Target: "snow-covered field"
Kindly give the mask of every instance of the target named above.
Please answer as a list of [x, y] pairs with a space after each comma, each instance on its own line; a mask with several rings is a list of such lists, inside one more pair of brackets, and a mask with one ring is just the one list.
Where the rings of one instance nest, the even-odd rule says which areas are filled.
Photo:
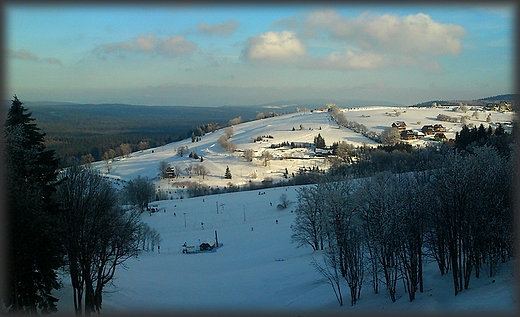
[[[291, 229], [294, 219], [294, 203], [284, 210], [277, 210], [280, 196], [285, 193], [291, 201], [296, 201], [296, 187], [277, 188], [157, 202], [159, 211], [153, 214], [143, 213], [143, 221], [159, 231], [162, 237], [160, 252], [144, 252], [137, 258], [126, 262], [127, 270], [119, 269], [116, 273], [115, 286], [107, 289], [109, 293], [104, 296], [102, 313], [157, 313], [186, 311], [202, 313], [238, 312], [242, 311], [255, 312], [308, 313], [325, 311], [350, 313], [355, 312], [410, 312], [417, 313], [440, 312], [472, 313], [477, 312], [511, 313], [516, 311], [515, 278], [512, 263], [503, 266], [498, 277], [489, 278], [484, 274], [480, 279], [472, 278], [469, 289], [454, 297], [451, 274], [441, 276], [434, 262], [430, 260], [425, 269], [425, 292], [417, 294], [417, 299], [410, 303], [402, 285], [398, 288], [399, 298], [394, 304], [383, 290], [379, 295], [372, 294], [367, 276], [361, 298], [355, 306], [349, 306], [348, 288], [344, 280], [342, 286], [346, 306], [340, 307], [327, 280], [317, 272], [311, 264], [313, 256], [321, 261], [321, 253], [306, 247], [298, 248], [290, 242]], [[197, 245], [208, 240], [215, 241], [216, 230], [220, 247], [213, 253], [182, 254], [182, 244]], [[73, 308], [69, 283], [65, 277], [65, 288], [59, 291], [59, 310], [64, 313], [71, 312]]]
[[[367, 276], [359, 301], [354, 307], [350, 307], [348, 288], [344, 280], [342, 286], [345, 306], [339, 307], [330, 284], [310, 265], [313, 257], [321, 261], [321, 253], [306, 247], [298, 248], [290, 239], [297, 196], [296, 187], [292, 186], [180, 199], [175, 195], [176, 185], [165, 180], [156, 179], [156, 185], [171, 192], [173, 199], [155, 202], [159, 212], [142, 214], [143, 221], [159, 232], [162, 238], [160, 250], [144, 252], [136, 259], [126, 261], [126, 269], [118, 268], [113, 286], [108, 288], [103, 300], [102, 314], [115, 313], [140, 313], [144, 314], [186, 312], [215, 314], [226, 312], [311, 314], [329, 312], [346, 314], [355, 313], [474, 313], [513, 313], [517, 311], [517, 298], [513, 263], [508, 263], [502, 267], [499, 275], [489, 279], [484, 273], [480, 279], [472, 278], [469, 289], [454, 297], [451, 274], [441, 276], [432, 259], [425, 266], [425, 288], [411, 304], [402, 284], [398, 290], [398, 299], [394, 304], [383, 290], [377, 295], [372, 293]], [[186, 140], [132, 154], [129, 158], [112, 162], [111, 177], [127, 181], [138, 176], [157, 177], [159, 162], [163, 160], [173, 165], [199, 163], [186, 157], [181, 158], [174, 152], [178, 146], [185, 145], [205, 158], [203, 162], [211, 172], [203, 182], [210, 186], [225, 186], [229, 180], [222, 179], [227, 165], [233, 174], [232, 183], [239, 184], [249, 181], [248, 175], [257, 170], [258, 180], [270, 176], [275, 179], [281, 177], [278, 172], [286, 167], [291, 171], [297, 169], [302, 160], [273, 160], [266, 168], [258, 161], [248, 163], [237, 153], [230, 155], [219, 147], [217, 140], [224, 131], [208, 134], [196, 143]], [[373, 142], [356, 133], [344, 128], [339, 129], [326, 112], [292, 114], [240, 124], [234, 127], [233, 141], [239, 150], [250, 148], [260, 152], [271, 143], [290, 142], [313, 142], [314, 137], [320, 132], [328, 145], [343, 140], [356, 145]], [[364, 124], [371, 131], [381, 131], [391, 125], [394, 120], [404, 120], [408, 126], [440, 123], [434, 118], [445, 109], [407, 109], [397, 118], [384, 114], [396, 108], [368, 108], [344, 112], [347, 119]], [[216, 231], [220, 247], [214, 253], [182, 254], [182, 244], [197, 245], [208, 240], [215, 241]], [[56, 293], [59, 298], [58, 308], [61, 313], [73, 313], [72, 293], [68, 277], [63, 277], [64, 288]], [[513, 114], [492, 112], [493, 122], [512, 121]], [[294, 202], [285, 210], [276, 210], [282, 193]], [[253, 143], [250, 139], [262, 135], [273, 135], [268, 143]], [[460, 129], [460, 125], [441, 123], [452, 130], [453, 134]], [[318, 160], [306, 160], [304, 164], [324, 164]], [[485, 123], [486, 116], [482, 114], [476, 124]], [[99, 162], [94, 164], [104, 171], [106, 163]], [[192, 178], [197, 181], [203, 181], [198, 177]], [[300, 123], [305, 128], [299, 131]]]
[[[327, 146], [342, 141], [358, 146], [365, 144], [369, 146], [377, 146], [378, 144], [362, 135], [344, 127], [340, 128], [330, 117], [329, 113], [321, 111], [306, 111], [242, 123], [233, 127], [234, 134], [229, 141], [234, 142], [237, 146], [237, 151], [231, 154], [218, 144], [218, 138], [224, 134], [224, 129], [207, 134], [198, 142], [193, 142], [189, 139], [168, 144], [160, 147], [133, 153], [128, 158], [116, 159], [110, 163], [111, 171], [107, 176], [127, 181], [138, 176], [154, 179], [158, 188], [170, 192], [170, 198], [180, 198], [183, 182], [190, 181], [201, 182], [209, 186], [225, 187], [230, 181], [235, 185], [243, 185], [249, 182], [260, 182], [266, 178], [270, 178], [276, 181], [282, 180], [285, 169], [290, 173], [296, 173], [300, 167], [317, 167], [324, 170], [329, 167], [325, 158], [315, 157], [313, 152], [307, 149], [290, 149], [286, 148], [270, 149], [271, 144], [278, 144], [284, 142], [304, 142], [313, 143], [315, 137], [319, 134], [324, 138]], [[357, 122], [366, 126], [368, 130], [379, 133], [389, 127], [396, 121], [404, 121], [409, 129], [421, 129], [424, 125], [441, 123], [447, 130], [445, 134], [447, 138], [455, 138], [455, 133], [461, 130], [461, 123], [442, 122], [436, 119], [438, 114], [445, 114], [451, 117], [471, 116], [472, 112], [464, 113], [453, 112], [451, 108], [419, 108], [372, 107], [343, 109], [347, 120]], [[210, 171], [205, 177], [193, 175], [189, 179], [186, 174], [176, 180], [159, 179], [159, 161], [165, 161], [171, 165], [180, 167], [183, 172], [187, 166], [200, 163]], [[481, 123], [487, 128], [490, 123], [494, 126], [498, 123], [511, 122], [515, 116], [514, 112], [481, 111], [478, 119], [472, 118], [467, 122], [478, 127]], [[189, 158], [187, 153], [181, 158], [175, 150], [181, 146], [186, 146], [203, 158], [203, 162]], [[274, 156], [267, 167], [262, 165], [261, 153], [266, 149]], [[253, 162], [246, 162], [243, 156], [244, 149], [251, 149], [255, 151]], [[414, 145], [422, 145], [429, 141], [430, 136], [422, 139], [407, 141]], [[104, 172], [108, 171], [105, 162], [101, 161], [92, 164]], [[232, 175], [232, 180], [224, 179], [225, 170], [228, 165]], [[263, 142], [252, 142], [259, 136], [272, 136], [272, 138], [265, 138]], [[491, 123], [486, 122], [487, 115], [491, 113]], [[396, 111], [401, 112], [398, 117], [392, 115]], [[118, 187], [124, 186], [124, 182], [118, 182]], [[510, 126], [504, 126], [507, 132]], [[256, 178], [251, 177], [256, 173]]]

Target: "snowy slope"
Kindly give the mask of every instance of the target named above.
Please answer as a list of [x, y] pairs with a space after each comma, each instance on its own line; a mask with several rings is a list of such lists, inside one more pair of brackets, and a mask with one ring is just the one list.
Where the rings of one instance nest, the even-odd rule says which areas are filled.
[[[417, 293], [417, 299], [410, 303], [402, 285], [398, 290], [398, 300], [393, 304], [383, 290], [378, 295], [372, 294], [367, 277], [359, 302], [353, 307], [349, 306], [348, 286], [343, 281], [342, 288], [345, 306], [339, 307], [330, 284], [311, 265], [312, 257], [321, 260], [321, 253], [306, 247], [298, 248], [290, 240], [294, 218], [295, 202], [283, 211], [275, 209], [283, 193], [293, 202], [297, 199], [296, 187], [285, 187], [181, 199], [174, 194], [183, 186], [157, 178], [159, 162], [163, 160], [173, 165], [186, 165], [200, 162], [176, 155], [175, 148], [185, 145], [202, 156], [211, 174], [203, 181], [199, 176], [191, 179], [212, 186], [225, 186], [229, 180], [222, 179], [227, 165], [233, 174], [232, 182], [236, 184], [247, 183], [253, 170], [258, 172], [258, 182], [266, 177], [281, 177], [278, 172], [285, 168], [293, 171], [303, 164], [325, 164], [319, 160], [274, 160], [265, 168], [260, 161], [246, 162], [238, 151], [230, 155], [216, 143], [223, 131], [206, 134], [200, 142], [192, 143], [190, 139], [131, 154], [129, 158], [114, 161], [109, 176], [117, 180], [129, 180], [140, 175], [155, 179], [156, 185], [172, 193], [172, 200], [154, 202], [160, 211], [152, 214], [144, 213], [141, 219], [159, 232], [162, 238], [160, 252], [143, 252], [139, 257], [126, 262], [127, 269], [118, 268], [113, 286], [108, 288], [103, 300], [103, 314], [113, 313], [210, 312], [282, 312], [300, 314], [327, 311], [344, 314], [365, 312], [456, 313], [492, 312], [515, 313], [517, 308], [513, 263], [504, 264], [498, 277], [489, 278], [485, 274], [479, 279], [472, 278], [469, 289], [454, 297], [451, 275], [441, 276], [434, 262], [427, 263], [425, 269], [425, 293]], [[319, 132], [328, 144], [343, 140], [356, 145], [374, 143], [353, 131], [337, 126], [325, 112], [291, 114], [235, 125], [232, 140], [240, 151], [249, 148], [259, 153], [274, 143], [286, 141], [311, 142]], [[347, 119], [364, 124], [372, 131], [382, 131], [397, 119], [406, 121], [409, 126], [420, 121], [421, 125], [440, 123], [434, 118], [445, 109], [407, 109], [397, 118], [385, 114], [397, 108], [371, 108], [344, 111]], [[197, 245], [208, 240], [215, 240], [215, 230], [221, 247], [214, 253], [185, 254], [181, 252], [183, 244]], [[58, 307], [62, 313], [72, 313], [73, 305], [69, 279], [64, 275], [64, 288], [56, 293], [60, 300]], [[492, 112], [494, 122], [512, 121], [514, 114]], [[250, 139], [263, 135], [273, 135], [268, 143], [253, 143]], [[105, 172], [105, 162], [98, 162], [93, 164]], [[460, 124], [452, 126], [442, 123], [455, 131], [460, 130]], [[486, 123], [484, 114], [474, 124]], [[119, 181], [117, 186], [122, 187], [125, 182]], [[305, 128], [299, 131], [300, 123]], [[272, 153], [279, 156], [282, 152]]]
[[[512, 269], [512, 262], [505, 265], [498, 276], [490, 278], [484, 274], [480, 279], [472, 278], [470, 289], [454, 297], [451, 275], [440, 276], [434, 262], [427, 263], [425, 270], [425, 293], [418, 293], [416, 301], [410, 303], [402, 285], [398, 289], [398, 300], [393, 304], [383, 290], [379, 295], [372, 294], [367, 276], [361, 298], [355, 306], [349, 306], [348, 288], [344, 280], [342, 286], [345, 306], [339, 307], [330, 285], [311, 265], [312, 257], [322, 260], [320, 251], [315, 252], [309, 247], [298, 248], [290, 242], [291, 229], [294, 219], [294, 204], [281, 211], [276, 209], [280, 195], [285, 193], [292, 202], [296, 200], [296, 187], [284, 187], [257, 191], [241, 192], [186, 199], [156, 202], [160, 211], [152, 214], [144, 213], [142, 219], [161, 234], [162, 240], [160, 252], [143, 252], [138, 258], [127, 261], [127, 270], [119, 269], [116, 273], [115, 286], [107, 289], [109, 293], [104, 296], [103, 313], [120, 313], [141, 312], [152, 313], [185, 311], [207, 313], [216, 313], [228, 311], [309, 313], [326, 311], [339, 312], [397, 312], [401, 311], [417, 313], [434, 312], [472, 313], [486, 311], [507, 313], [516, 312], [515, 278]], [[214, 253], [182, 254], [182, 244], [195, 245], [215, 238], [216, 230], [220, 247]], [[59, 310], [65, 313], [72, 310], [71, 292], [69, 282], [65, 277], [65, 288], [59, 292]]]
[[[270, 176], [275, 182], [281, 180], [283, 171], [287, 168], [289, 173], [297, 172], [300, 167], [318, 167], [326, 170], [329, 166], [324, 158], [310, 158], [313, 154], [310, 150], [281, 148], [274, 150], [270, 148], [271, 144], [278, 144], [284, 142], [312, 142], [319, 133], [329, 147], [334, 142], [345, 141], [356, 146], [362, 145], [377, 146], [378, 144], [358, 133], [346, 128], [339, 128], [327, 112], [313, 111], [313, 112], [285, 114], [281, 116], [246, 122], [233, 127], [234, 134], [230, 140], [237, 144], [237, 151], [231, 154], [219, 146], [217, 139], [225, 133], [222, 129], [205, 135], [198, 143], [187, 139], [155, 148], [133, 153], [128, 158], [116, 159], [110, 164], [112, 169], [107, 176], [128, 181], [140, 175], [154, 179], [158, 188], [173, 190], [183, 187], [179, 183], [187, 181], [198, 181], [210, 186], [226, 187], [229, 181], [223, 177], [228, 165], [233, 177], [231, 182], [236, 185], [246, 184], [250, 181], [259, 182]], [[391, 126], [394, 121], [405, 121], [408, 129], [421, 129], [423, 125], [440, 123], [449, 130], [445, 133], [448, 138], [455, 138], [455, 133], [461, 130], [461, 124], [437, 121], [436, 116], [441, 113], [454, 117], [465, 115], [471, 116], [471, 111], [465, 114], [454, 112], [449, 108], [428, 108], [369, 107], [343, 109], [347, 120], [357, 122], [366, 126], [369, 130], [379, 133]], [[190, 180], [187, 175], [182, 178], [171, 181], [158, 179], [159, 162], [164, 161], [174, 166], [179, 166], [181, 170], [190, 165], [200, 163], [200, 161], [189, 158], [187, 154], [181, 157], [175, 152], [179, 146], [188, 146], [190, 152], [194, 151], [205, 159], [202, 163], [211, 172], [203, 179], [199, 176], [192, 176]], [[477, 126], [482, 123], [487, 128], [489, 124], [495, 125], [501, 122], [511, 122], [515, 116], [514, 112], [504, 113], [494, 111], [481, 111], [478, 120], [474, 118], [467, 122]], [[274, 157], [268, 166], [263, 166], [260, 156], [264, 150], [269, 150]], [[251, 162], [246, 162], [242, 155], [245, 149], [255, 150], [255, 159]], [[92, 164], [103, 172], [107, 171], [105, 162], [101, 161]], [[252, 139], [267, 135], [274, 137], [265, 139], [266, 142], [253, 142]], [[425, 140], [408, 141], [415, 145], [425, 144]], [[491, 114], [492, 123], [486, 123], [487, 114]], [[401, 113], [398, 117], [392, 116], [396, 110]], [[281, 160], [283, 156], [296, 158]], [[254, 173], [258, 175], [256, 179], [250, 177]], [[171, 197], [176, 198], [180, 196], [172, 194]]]

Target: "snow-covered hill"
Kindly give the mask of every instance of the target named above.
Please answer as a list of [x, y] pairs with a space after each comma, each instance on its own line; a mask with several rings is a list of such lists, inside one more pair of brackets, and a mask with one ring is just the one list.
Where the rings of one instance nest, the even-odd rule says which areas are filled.
[[[157, 188], [170, 192], [169, 197], [174, 199], [187, 196], [182, 191], [183, 184], [187, 181], [199, 182], [212, 187], [225, 187], [229, 182], [240, 186], [251, 182], [259, 182], [270, 177], [274, 182], [282, 180], [285, 169], [291, 174], [297, 172], [300, 167], [317, 167], [321, 169], [330, 168], [324, 157], [316, 157], [314, 152], [308, 149], [270, 148], [271, 144], [278, 144], [284, 142], [302, 142], [313, 143], [315, 137], [319, 134], [324, 138], [327, 146], [340, 141], [345, 141], [356, 146], [366, 145], [377, 146], [378, 144], [362, 135], [344, 127], [339, 127], [326, 111], [315, 110], [290, 114], [242, 123], [233, 127], [234, 134], [229, 141], [234, 142], [237, 146], [237, 152], [229, 153], [218, 144], [218, 139], [226, 132], [222, 129], [205, 135], [197, 142], [193, 142], [189, 139], [142, 151], [133, 153], [127, 158], [116, 158], [109, 164], [111, 169], [107, 176], [121, 181], [114, 183], [119, 187], [124, 186], [124, 182], [139, 176], [153, 179]], [[380, 133], [397, 121], [405, 121], [408, 130], [420, 130], [424, 125], [441, 123], [447, 130], [445, 134], [447, 138], [455, 138], [455, 133], [461, 130], [461, 123], [440, 122], [436, 119], [440, 113], [451, 117], [470, 116], [468, 123], [478, 126], [482, 123], [487, 129], [489, 124], [510, 123], [516, 115], [512, 112], [479, 111], [478, 119], [472, 116], [473, 110], [466, 113], [454, 112], [451, 108], [429, 108], [373, 106], [369, 107], [343, 109], [346, 119], [366, 126], [369, 131]], [[159, 164], [162, 160], [173, 166], [178, 166], [182, 171], [191, 164], [202, 164], [210, 171], [206, 176], [187, 175], [173, 180], [159, 179]], [[187, 146], [192, 151], [203, 157], [203, 161], [189, 158], [186, 153], [182, 158], [175, 150], [181, 146]], [[266, 149], [274, 156], [267, 166], [263, 165], [260, 154]], [[247, 162], [242, 155], [247, 148], [255, 151], [253, 162]], [[107, 164], [102, 161], [92, 164], [103, 172], [107, 173]], [[431, 136], [407, 142], [417, 145], [427, 143]], [[232, 180], [224, 178], [225, 170], [228, 165], [232, 175]], [[271, 136], [260, 142], [252, 142], [256, 137]], [[491, 122], [485, 121], [490, 114]]]
[[[425, 293], [418, 293], [415, 301], [410, 302], [402, 284], [398, 286], [398, 299], [394, 304], [383, 290], [377, 295], [370, 290], [368, 278], [362, 290], [361, 298], [354, 307], [348, 305], [348, 289], [346, 282], [342, 280], [342, 290], [347, 306], [339, 307], [331, 287], [325, 278], [319, 274], [311, 264], [313, 257], [321, 261], [321, 252], [292, 244], [290, 238], [294, 221], [294, 203], [284, 210], [277, 210], [280, 196], [284, 194], [295, 203], [297, 196], [296, 187], [291, 186], [254, 191], [248, 191], [177, 200], [160, 201], [156, 203], [159, 211], [152, 214], [144, 213], [141, 219], [161, 234], [163, 240], [159, 250], [144, 252], [137, 258], [126, 262], [127, 269], [118, 268], [114, 286], [109, 288], [103, 300], [103, 314], [113, 313], [124, 314], [130, 313], [149, 314], [169, 312], [223, 313], [229, 311], [234, 312], [263, 313], [272, 312], [297, 314], [330, 312], [346, 314], [354, 313], [387, 313], [394, 312], [420, 314], [433, 312], [472, 313], [511, 313], [516, 311], [515, 276], [511, 262], [503, 266], [499, 275], [491, 278], [484, 274], [480, 279], [472, 278], [469, 289], [454, 297], [451, 274], [441, 276], [434, 261], [429, 258], [425, 266]], [[220, 246], [215, 253], [182, 254], [182, 244], [197, 245], [208, 240], [215, 241], [215, 232]], [[73, 312], [70, 282], [64, 277], [64, 288], [57, 294], [60, 299], [58, 307], [62, 313]]]
[[[186, 165], [200, 162], [176, 154], [176, 148], [185, 145], [204, 157], [203, 163], [211, 172], [204, 180], [198, 176], [191, 179], [212, 186], [224, 186], [230, 181], [223, 178], [226, 165], [231, 169], [233, 184], [247, 183], [255, 170], [259, 181], [266, 177], [279, 178], [282, 168], [293, 172], [301, 165], [327, 167], [322, 158], [311, 159], [312, 152], [302, 149], [273, 151], [274, 158], [266, 168], [258, 159], [247, 163], [241, 155], [244, 149], [253, 149], [258, 156], [273, 143], [290, 142], [311, 142], [319, 132], [328, 145], [343, 140], [356, 145], [377, 145], [361, 135], [345, 128], [339, 128], [326, 112], [313, 112], [291, 114], [239, 124], [233, 127], [234, 134], [230, 141], [236, 142], [238, 151], [230, 154], [220, 147], [217, 141], [224, 131], [206, 134], [198, 143], [186, 140], [132, 154], [127, 158], [112, 161], [109, 175], [120, 188], [127, 181], [140, 175], [153, 178], [157, 186], [170, 193], [171, 199], [154, 202], [159, 212], [142, 214], [142, 220], [161, 234], [160, 250], [143, 252], [139, 257], [126, 262], [127, 269], [118, 268], [113, 286], [108, 288], [103, 303], [103, 313], [138, 313], [191, 312], [204, 313], [241, 312], [257, 313], [276, 312], [296, 314], [313, 313], [328, 311], [342, 314], [357, 313], [406, 312], [414, 314], [434, 312], [473, 313], [515, 313], [517, 307], [513, 263], [504, 264], [498, 276], [489, 279], [485, 274], [479, 279], [473, 278], [469, 289], [454, 297], [451, 274], [440, 276], [435, 263], [430, 258], [425, 265], [425, 292], [417, 294], [416, 300], [410, 303], [402, 285], [398, 289], [398, 300], [393, 304], [384, 291], [377, 295], [372, 293], [369, 286], [363, 286], [361, 298], [355, 306], [348, 306], [348, 288], [344, 280], [342, 286], [347, 305], [339, 308], [331, 287], [311, 264], [313, 257], [321, 261], [321, 253], [305, 247], [297, 248], [290, 238], [294, 221], [298, 186], [291, 186], [180, 199], [181, 185], [157, 178], [159, 162], [164, 160], [172, 165]], [[409, 127], [419, 128], [423, 125], [439, 123], [435, 119], [439, 113], [457, 115], [449, 109], [432, 109], [371, 107], [344, 111], [348, 120], [364, 124], [370, 131], [381, 132], [397, 119], [405, 121]], [[217, 236], [220, 246], [215, 253], [182, 254], [182, 244], [197, 245], [208, 240], [215, 241]], [[64, 276], [64, 288], [58, 292], [60, 313], [73, 313], [72, 293], [69, 280]], [[507, 122], [513, 119], [514, 113], [491, 112], [493, 122]], [[276, 208], [283, 193], [293, 202], [285, 211]], [[447, 136], [452, 138], [461, 125], [441, 123], [450, 130]], [[271, 135], [264, 143], [251, 141], [261, 135]], [[469, 121], [474, 124], [484, 123], [487, 115], [483, 113], [478, 120]], [[106, 172], [106, 162], [97, 162], [94, 166]], [[307, 159], [275, 159], [285, 155]], [[396, 109], [402, 113], [398, 118], [392, 116]]]

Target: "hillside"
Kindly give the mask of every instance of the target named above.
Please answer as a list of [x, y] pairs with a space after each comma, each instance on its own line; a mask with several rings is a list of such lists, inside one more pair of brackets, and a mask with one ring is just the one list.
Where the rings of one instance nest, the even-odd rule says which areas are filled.
[[[397, 301], [393, 303], [385, 292], [376, 295], [372, 293], [368, 279], [363, 287], [360, 300], [353, 308], [348, 304], [342, 307], [338, 305], [331, 287], [325, 278], [319, 274], [311, 264], [314, 257], [321, 262], [321, 251], [314, 251], [309, 247], [298, 247], [290, 241], [295, 214], [291, 212], [295, 207], [297, 185], [277, 188], [156, 202], [158, 212], [152, 214], [142, 213], [142, 220], [160, 233], [162, 240], [160, 250], [143, 252], [137, 259], [131, 259], [125, 263], [126, 269], [119, 268], [116, 272], [114, 285], [106, 289], [107, 293], [103, 298], [103, 314], [130, 314], [189, 313], [222, 314], [280, 313], [284, 315], [308, 315], [353, 314], [406, 313], [411, 315], [433, 313], [471, 314], [478, 313], [512, 313], [516, 311], [515, 279], [512, 262], [504, 265], [497, 276], [490, 278], [485, 275], [478, 279], [472, 278], [470, 288], [457, 296], [453, 296], [453, 283], [451, 274], [441, 276], [434, 260], [429, 258], [424, 267], [425, 291], [417, 294], [416, 300], [410, 302], [402, 284], [397, 285]], [[193, 254], [182, 254], [182, 244], [197, 245], [204, 241], [215, 242], [215, 231], [220, 245], [216, 252]], [[73, 308], [70, 281], [64, 276], [64, 288], [56, 294], [60, 299], [58, 308], [61, 313], [71, 313]], [[288, 209], [280, 211], [275, 207], [283, 193], [293, 202]], [[344, 298], [348, 300], [348, 288], [344, 280], [342, 286]]]
[[[358, 147], [364, 144], [368, 146], [378, 146], [376, 142], [352, 130], [339, 126], [330, 118], [330, 114], [324, 111], [306, 111], [242, 123], [233, 127], [233, 135], [230, 140], [238, 146], [234, 153], [229, 153], [218, 144], [218, 140], [224, 133], [223, 129], [205, 135], [197, 142], [187, 139], [162, 146], [133, 153], [128, 157], [115, 159], [108, 164], [102, 161], [92, 164], [106, 174], [108, 165], [111, 171], [107, 176], [120, 180], [127, 181], [140, 175], [154, 179], [158, 188], [168, 191], [171, 198], [187, 197], [182, 189], [186, 181], [200, 182], [208, 186], [225, 187], [230, 182], [236, 185], [244, 185], [250, 182], [260, 182], [269, 177], [275, 182], [283, 179], [286, 168], [290, 176], [301, 168], [318, 168], [323, 171], [330, 167], [327, 159], [316, 155], [313, 150], [302, 148], [291, 149], [286, 147], [271, 149], [271, 145], [284, 142], [313, 143], [315, 137], [319, 134], [323, 137], [327, 146], [335, 142], [344, 141]], [[452, 107], [438, 108], [396, 107], [368, 107], [343, 109], [346, 119], [365, 125], [369, 131], [380, 133], [397, 121], [404, 121], [408, 129], [419, 130], [425, 125], [442, 124], [446, 129], [445, 135], [448, 139], [455, 138], [455, 133], [461, 130], [461, 123], [441, 122], [436, 119], [439, 114], [454, 117], [469, 115], [453, 111]], [[514, 112], [479, 111], [478, 119], [472, 116], [467, 123], [477, 125], [483, 124], [486, 128], [490, 125], [495, 126], [499, 123], [506, 123], [505, 127], [506, 131], [511, 129], [509, 124], [515, 117]], [[161, 160], [173, 166], [178, 166], [183, 173], [181, 177], [170, 181], [158, 178], [159, 172], [158, 167]], [[209, 170], [209, 174], [204, 176], [188, 176], [184, 169], [195, 164], [202, 164]], [[189, 158], [186, 154], [182, 157], [175, 151], [182, 146], [187, 146], [192, 151], [203, 157], [203, 162]], [[431, 142], [431, 136], [426, 136], [416, 140], [406, 141], [414, 145], [423, 145]], [[274, 156], [267, 166], [262, 163], [261, 154], [266, 149]], [[245, 149], [253, 149], [255, 157], [252, 162], [246, 162], [243, 156]], [[233, 176], [231, 180], [224, 179], [225, 170], [228, 165]], [[252, 142], [258, 137], [266, 136], [259, 142]], [[490, 123], [485, 121], [490, 114]]]
[[[161, 234], [160, 249], [145, 251], [136, 259], [131, 259], [125, 263], [126, 269], [117, 269], [114, 283], [103, 297], [103, 313], [141, 314], [170, 313], [248, 313], [277, 313], [299, 315], [329, 313], [396, 313], [400, 314], [449, 313], [500, 313], [513, 314], [517, 308], [514, 266], [513, 262], [503, 264], [498, 275], [491, 278], [484, 274], [479, 278], [472, 278], [470, 288], [454, 297], [452, 275], [441, 276], [434, 260], [427, 257], [424, 264], [424, 278], [425, 290], [410, 302], [402, 284], [397, 286], [397, 299], [394, 304], [384, 291], [374, 295], [368, 284], [363, 286], [360, 300], [353, 306], [339, 306], [329, 283], [311, 264], [314, 259], [321, 260], [321, 251], [313, 251], [308, 247], [299, 248], [290, 241], [294, 222], [298, 185], [188, 198], [183, 187], [186, 181], [193, 181], [213, 187], [228, 186], [228, 181], [240, 185], [270, 177], [276, 181], [282, 179], [282, 171], [286, 168], [291, 172], [303, 166], [327, 168], [326, 160], [307, 149], [269, 148], [271, 144], [283, 142], [312, 142], [318, 132], [328, 144], [344, 140], [355, 145], [374, 146], [378, 144], [347, 128], [339, 128], [326, 111], [313, 111], [296, 113], [234, 125], [231, 141], [237, 143], [237, 151], [231, 154], [219, 146], [218, 140], [225, 132], [221, 130], [207, 134], [197, 143], [189, 139], [134, 153], [126, 158], [118, 158], [109, 163], [110, 173], [106, 174], [119, 189], [125, 182], [140, 175], [152, 178], [157, 188], [168, 193], [168, 199], [152, 202], [158, 212], [141, 214], [142, 220]], [[450, 108], [417, 108], [368, 107], [356, 109], [344, 109], [347, 119], [362, 123], [371, 131], [381, 132], [397, 119], [406, 121], [409, 127], [438, 123], [437, 114], [461, 115]], [[193, 164], [204, 164], [211, 172], [204, 177], [183, 175], [180, 179], [170, 181], [158, 178], [158, 168], [160, 160], [183, 167]], [[72, 292], [67, 275], [63, 273], [64, 288], [55, 294], [60, 299], [58, 308], [61, 313], [73, 312]], [[480, 119], [473, 118], [470, 123], [487, 125], [514, 120], [513, 113], [482, 112]], [[196, 246], [203, 242], [215, 243], [217, 234], [219, 246], [214, 253], [183, 254], [182, 245]], [[186, 146], [204, 157], [203, 161], [178, 156], [176, 148]], [[258, 158], [259, 153], [267, 149], [271, 150], [274, 157], [266, 167]], [[247, 163], [242, 156], [244, 149], [254, 149], [257, 158]], [[460, 128], [460, 123], [444, 123], [451, 138]], [[287, 209], [280, 210], [276, 207], [283, 194], [292, 202]], [[106, 173], [107, 162], [97, 162], [92, 165]], [[224, 171], [228, 165], [233, 176], [231, 180], [224, 179]], [[416, 145], [433, 142], [426, 138], [409, 142]], [[348, 286], [342, 281], [343, 297], [348, 299]], [[260, 143], [251, 141], [258, 136], [265, 136]], [[493, 122], [485, 122], [490, 113]], [[250, 176], [254, 171], [257, 175], [256, 180]]]

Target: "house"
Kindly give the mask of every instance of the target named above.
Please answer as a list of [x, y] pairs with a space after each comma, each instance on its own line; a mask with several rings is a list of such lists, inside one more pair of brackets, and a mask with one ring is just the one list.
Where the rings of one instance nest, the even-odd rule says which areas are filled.
[[437, 132], [446, 132], [446, 128], [444, 127], [440, 124], [435, 124], [433, 127], [434, 131]]
[[435, 133], [435, 131], [433, 125], [424, 125], [421, 130], [425, 135], [434, 135]]
[[401, 132], [400, 136], [402, 140], [412, 140], [416, 139], [416, 137], [413, 131], [411, 130], [405, 130]]
[[444, 133], [440, 132], [439, 132], [434, 135], [434, 140], [437, 141], [441, 141], [446, 142], [447, 140], [447, 138]]
[[406, 128], [406, 123], [403, 121], [394, 121], [396, 122], [392, 123], [392, 127], [393, 127], [397, 128], [399, 132], [401, 132], [405, 130]]
[[418, 138], [422, 138], [426, 135], [424, 133], [418, 130], [413, 130], [413, 132], [415, 136], [415, 138], [420, 139]]
[[165, 176], [168, 178], [175, 178], [176, 176], [174, 169], [170, 167], [167, 167], [167, 168], [165, 172]]

